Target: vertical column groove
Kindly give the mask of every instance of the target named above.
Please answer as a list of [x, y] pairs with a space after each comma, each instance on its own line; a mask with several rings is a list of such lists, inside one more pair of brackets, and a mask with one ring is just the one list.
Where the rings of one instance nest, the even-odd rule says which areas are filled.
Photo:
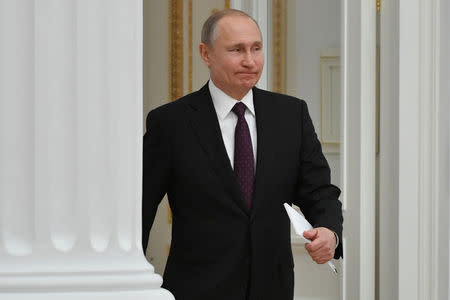
[[37, 197], [36, 202], [38, 216], [36, 226], [38, 237], [48, 247], [53, 247], [60, 251], [70, 250], [74, 245], [76, 238], [74, 209], [75, 197], [77, 190], [75, 173], [76, 163], [76, 121], [75, 106], [77, 93], [76, 86], [76, 25], [76, 16], [73, 1], [44, 0], [39, 2], [36, 8], [36, 126], [35, 134], [36, 140], [36, 167]]
[[0, 253], [5, 252], [9, 255], [20, 256], [31, 254], [33, 250], [34, 200], [34, 86], [34, 8], [31, 0], [21, 0], [17, 1], [0, 1], [0, 138]]

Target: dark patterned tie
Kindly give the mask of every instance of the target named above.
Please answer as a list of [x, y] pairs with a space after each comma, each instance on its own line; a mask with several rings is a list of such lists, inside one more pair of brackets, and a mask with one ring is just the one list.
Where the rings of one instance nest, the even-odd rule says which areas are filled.
[[250, 133], [249, 128], [244, 116], [246, 108], [245, 104], [239, 102], [233, 107], [232, 111], [237, 115], [238, 119], [235, 130], [234, 168], [236, 174], [243, 194], [246, 207], [250, 210], [253, 192], [254, 178], [254, 158]]

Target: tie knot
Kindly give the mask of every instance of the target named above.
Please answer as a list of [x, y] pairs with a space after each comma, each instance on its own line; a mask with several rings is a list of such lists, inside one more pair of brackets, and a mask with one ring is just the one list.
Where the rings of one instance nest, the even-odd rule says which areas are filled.
[[238, 117], [239, 118], [243, 117], [245, 112], [246, 108], [245, 104], [241, 102], [235, 104], [232, 110]]

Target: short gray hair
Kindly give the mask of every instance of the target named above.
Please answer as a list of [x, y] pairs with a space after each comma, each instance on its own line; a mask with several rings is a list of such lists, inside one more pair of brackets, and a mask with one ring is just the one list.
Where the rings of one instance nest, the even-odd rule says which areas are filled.
[[247, 17], [253, 21], [257, 26], [260, 33], [261, 33], [258, 23], [251, 16], [244, 12], [240, 10], [232, 9], [225, 9], [217, 12], [211, 15], [204, 23], [202, 28], [201, 37], [201, 42], [209, 46], [212, 46], [214, 41], [216, 37], [216, 32], [217, 24], [219, 20], [226, 16], [242, 16]]

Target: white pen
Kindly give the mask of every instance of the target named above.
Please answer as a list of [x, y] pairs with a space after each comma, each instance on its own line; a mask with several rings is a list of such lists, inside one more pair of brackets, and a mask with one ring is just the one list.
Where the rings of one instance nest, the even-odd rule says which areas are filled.
[[335, 266], [331, 261], [328, 261], [328, 264], [332, 270], [335, 274], [338, 274], [337, 268]]

